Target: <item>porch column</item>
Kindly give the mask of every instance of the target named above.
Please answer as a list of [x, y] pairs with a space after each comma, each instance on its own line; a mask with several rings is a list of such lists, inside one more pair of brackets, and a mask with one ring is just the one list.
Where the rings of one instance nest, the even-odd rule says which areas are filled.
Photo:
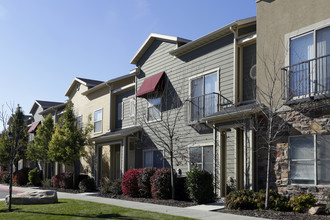
[[227, 135], [225, 130], [220, 130], [221, 135], [220, 136], [220, 174], [220, 196], [223, 197], [226, 195], [227, 186], [226, 181], [227, 177], [226, 176], [226, 135]]
[[123, 138], [122, 143], [121, 141], [120, 152], [120, 177], [124, 174], [125, 170], [125, 165], [126, 161], [125, 158], [127, 157], [125, 157], [127, 150], [125, 149], [126, 145], [126, 138]]

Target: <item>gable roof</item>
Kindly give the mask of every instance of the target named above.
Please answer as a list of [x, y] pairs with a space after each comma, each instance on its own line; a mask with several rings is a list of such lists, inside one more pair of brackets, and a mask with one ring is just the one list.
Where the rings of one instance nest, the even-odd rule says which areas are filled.
[[115, 82], [117, 82], [121, 80], [124, 80], [130, 78], [134, 78], [135, 76], [136, 75], [129, 73], [131, 74], [127, 74], [113, 79], [109, 80], [97, 85], [98, 86], [95, 86], [82, 93], [82, 95], [88, 95], [96, 91], [105, 87], [107, 87], [111, 84]]
[[190, 42], [174, 50], [170, 51], [170, 54], [177, 57], [198, 48], [203, 46], [221, 37], [231, 33], [231, 28], [238, 26], [243, 25], [250, 23], [256, 22], [256, 17], [252, 17], [248, 18], [235, 21], [229, 24], [210, 33]]
[[130, 62], [132, 64], [136, 64], [146, 51], [152, 43], [156, 40], [160, 40], [173, 42], [178, 43], [186, 43], [190, 42], [190, 40], [182, 38], [171, 36], [159, 34], [153, 33], [151, 33], [147, 39], [142, 45], [137, 52], [133, 57]]
[[61, 103], [57, 105], [55, 105], [44, 110], [39, 113], [41, 115], [46, 116], [46, 115], [51, 113], [51, 112], [56, 110], [63, 109], [66, 107], [67, 102], [62, 102], [64, 103]]
[[38, 107], [39, 106], [44, 110], [56, 105], [63, 104], [63, 102], [57, 102], [49, 101], [35, 100], [35, 101], [29, 113], [34, 114], [34, 113]]
[[67, 91], [66, 90], [65, 96], [69, 96], [69, 95], [71, 92], [75, 87], [77, 83], [79, 83], [86, 86], [86, 87], [91, 88], [100, 84], [104, 82], [102, 81], [96, 80], [83, 78], [79, 77], [75, 77], [70, 86]]

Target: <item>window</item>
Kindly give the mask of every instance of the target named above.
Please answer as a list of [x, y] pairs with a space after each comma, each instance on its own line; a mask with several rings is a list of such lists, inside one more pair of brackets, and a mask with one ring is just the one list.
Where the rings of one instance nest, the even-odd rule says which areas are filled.
[[210, 172], [208, 173], [212, 173], [213, 171], [213, 146], [205, 146], [201, 147], [190, 147], [189, 150], [189, 158], [190, 164], [189, 162], [190, 169], [196, 166], [201, 169]]
[[217, 92], [217, 72], [212, 72], [212, 73], [204, 75], [198, 78], [191, 80], [191, 113], [190, 111], [191, 117], [191, 121], [198, 121], [203, 117], [215, 113], [217, 109], [218, 97], [215, 93]]
[[292, 184], [330, 184], [330, 172], [328, 172], [330, 168], [330, 135], [309, 135], [305, 136], [298, 136], [290, 137], [290, 157], [291, 179]]
[[163, 168], [164, 166], [164, 162], [162, 152], [157, 150], [148, 150], [143, 152], [144, 158], [144, 167], [150, 167]]
[[147, 116], [148, 121], [152, 121], [156, 120], [161, 119], [161, 97], [156, 97], [158, 98], [148, 98]]
[[94, 133], [101, 132], [102, 132], [102, 109], [100, 109], [94, 112]]
[[136, 102], [135, 104], [135, 100], [133, 97], [130, 101], [130, 117], [133, 118], [135, 117], [135, 108], [136, 110], [135, 106]]
[[82, 116], [78, 116], [76, 119], [76, 124], [80, 130], [81, 128], [82, 130]]
[[313, 94], [330, 90], [330, 26], [325, 28], [311, 31], [296, 37], [290, 39], [290, 57], [289, 78], [289, 91], [291, 96], [302, 96], [310, 94]]
[[119, 102], [117, 105], [117, 120], [122, 120], [123, 118], [123, 102]]

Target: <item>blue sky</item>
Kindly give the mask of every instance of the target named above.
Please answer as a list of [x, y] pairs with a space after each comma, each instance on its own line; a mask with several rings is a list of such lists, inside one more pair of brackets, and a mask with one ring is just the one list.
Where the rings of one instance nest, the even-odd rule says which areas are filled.
[[12, 103], [19, 104], [23, 107], [24, 113], [28, 114], [35, 100], [60, 101], [66, 101], [65, 93], [75, 76], [105, 81], [128, 73], [135, 67], [129, 63], [131, 59], [151, 32], [181, 37], [193, 40], [198, 38], [236, 20], [256, 16], [256, 5], [255, 0], [168, 0], [164, 1], [156, 0], [67, 0], [0, 0], [0, 104]]

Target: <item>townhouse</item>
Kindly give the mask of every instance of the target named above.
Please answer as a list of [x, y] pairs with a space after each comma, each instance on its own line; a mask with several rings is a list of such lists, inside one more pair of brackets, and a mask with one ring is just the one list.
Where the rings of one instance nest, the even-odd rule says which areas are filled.
[[[159, 167], [168, 165], [170, 157], [163, 142], [165, 138], [158, 138], [163, 135], [161, 127], [166, 131], [166, 126], [172, 126], [176, 123], [174, 154], [178, 151], [185, 151], [186, 156], [177, 155], [173, 168], [181, 170], [184, 175], [192, 166], [197, 166], [214, 174], [216, 190], [219, 195], [225, 195], [227, 191], [227, 179], [234, 179], [238, 188], [253, 188], [254, 181], [253, 148], [253, 132], [250, 126], [250, 115], [255, 114], [255, 73], [256, 55], [256, 18], [252, 17], [234, 22], [200, 38], [192, 41], [176, 37], [157, 34], [151, 34], [135, 55], [131, 61], [140, 71], [136, 78], [137, 90], [137, 120], [142, 122], [143, 131], [148, 138], [144, 144], [143, 155], [144, 167], [149, 166]], [[161, 121], [170, 121], [167, 125]], [[155, 130], [159, 131], [158, 135]]]
[[[68, 89], [65, 95], [73, 102], [78, 126], [84, 126], [90, 122], [94, 127], [91, 137], [91, 145], [86, 147], [88, 155], [77, 164], [81, 173], [92, 175], [98, 183], [105, 177], [112, 179], [120, 178], [124, 172], [131, 168], [152, 167], [169, 167], [174, 156], [173, 169], [183, 175], [195, 166], [213, 173], [216, 194], [224, 197], [230, 189], [250, 189], [257, 190], [265, 188], [267, 156], [263, 150], [263, 127], [256, 126], [266, 108], [274, 111], [284, 124], [285, 128], [272, 144], [277, 148], [272, 153], [271, 185], [284, 194], [293, 194], [299, 192], [313, 192], [322, 200], [330, 182], [330, 162], [329, 158], [330, 146], [330, 111], [328, 101], [330, 86], [330, 66], [328, 61], [330, 52], [330, 18], [327, 12], [330, 4], [328, 0], [311, 1], [307, 0], [257, 0], [257, 17], [238, 20], [195, 40], [159, 34], [150, 34], [130, 62], [137, 67], [128, 74], [104, 82], [90, 79], [75, 78]], [[31, 110], [32, 114], [46, 115], [52, 113], [56, 122], [66, 103], [57, 103], [50, 107], [39, 109], [43, 105], [37, 100]], [[64, 171], [66, 167], [55, 165], [56, 173]], [[30, 128], [32, 134], [38, 125], [37, 120]], [[167, 148], [173, 144], [173, 158]], [[270, 102], [277, 103], [274, 107]], [[271, 90], [271, 96], [266, 95]]]
[[[324, 199], [330, 183], [330, 151], [329, 120], [330, 58], [330, 17], [328, 11], [330, 7], [330, 1], [324, 0], [315, 1], [303, 0], [277, 0], [273, 1], [257, 1], [257, 22], [258, 26], [257, 33], [258, 37], [257, 52], [257, 86], [265, 92], [272, 82], [268, 76], [278, 79], [275, 83], [274, 89], [276, 90], [272, 98], [278, 102], [278, 110], [287, 127], [286, 131], [282, 133], [276, 144], [277, 150], [275, 154], [273, 175], [271, 180], [282, 194], [291, 194], [303, 192], [312, 192], [320, 199]], [[258, 166], [260, 174], [264, 171], [263, 167], [265, 163], [261, 159]], [[260, 189], [264, 186], [264, 175], [259, 175]], [[264, 96], [258, 98], [265, 103]]]

